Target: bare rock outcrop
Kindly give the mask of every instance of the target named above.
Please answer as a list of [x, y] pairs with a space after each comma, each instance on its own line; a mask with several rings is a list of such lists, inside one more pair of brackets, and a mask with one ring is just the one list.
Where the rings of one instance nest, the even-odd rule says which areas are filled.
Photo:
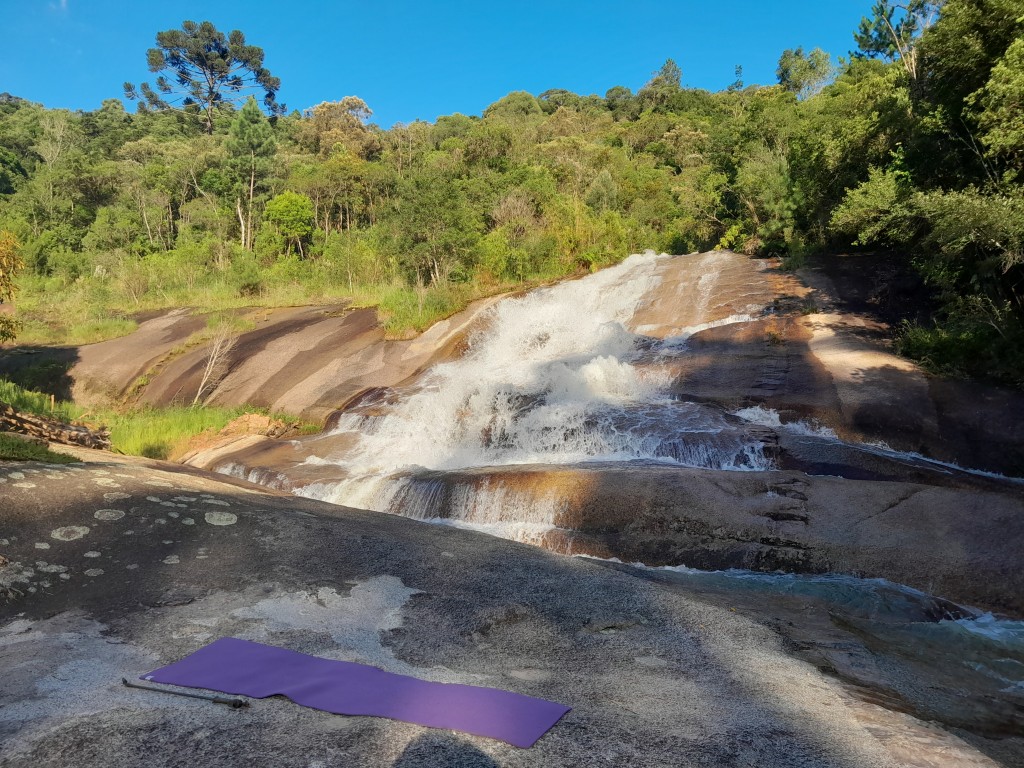
[[[940, 765], [986, 768], [1015, 764], [1024, 753], [1013, 697], [991, 686], [914, 663], [914, 642], [891, 648], [883, 644], [900, 632], [956, 629], [927, 619], [913, 598], [882, 628], [859, 621], [857, 631], [832, 621], [832, 615], [858, 617], [813, 597], [783, 597], [726, 590], [712, 584], [672, 584], [626, 567], [613, 568], [480, 534], [290, 497], [153, 462], [82, 454], [84, 466], [0, 463], [7, 509], [0, 535], [0, 580], [17, 590], [0, 602], [0, 640], [5, 670], [0, 695], [0, 767], [79, 765], [85, 767], [275, 764], [359, 765], [371, 768], [450, 765], [552, 766], [608, 764], [658, 766], [747, 764], [775, 768], [799, 764], [824, 768], [923, 768]], [[280, 697], [254, 701], [243, 711], [123, 687], [119, 682], [171, 662], [222, 636], [236, 636], [442, 682], [491, 686], [563, 702], [574, 710], [532, 749], [521, 750], [486, 739], [375, 718], [334, 716], [296, 706]]]
[[524, 509], [555, 509], [549, 517], [530, 521], [549, 526], [535, 542], [556, 551], [618, 559], [652, 566], [681, 565], [703, 569], [740, 568], [766, 572], [837, 573], [883, 578], [960, 602], [1024, 616], [1024, 571], [1020, 568], [1024, 542], [1024, 496], [1018, 488], [995, 484], [949, 487], [894, 481], [884, 482], [809, 475], [798, 472], [733, 472], [653, 466], [593, 466], [555, 467], [534, 465], [414, 475], [397, 511], [417, 517], [463, 519], [477, 497], [500, 485], [509, 519], [495, 522], [514, 526]]

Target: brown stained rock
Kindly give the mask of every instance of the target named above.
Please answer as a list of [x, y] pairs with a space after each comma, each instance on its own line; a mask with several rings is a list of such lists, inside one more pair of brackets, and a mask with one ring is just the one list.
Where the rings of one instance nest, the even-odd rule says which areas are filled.
[[662, 338], [690, 334], [701, 326], [752, 313], [758, 315], [766, 305], [770, 305], [777, 292], [769, 271], [772, 262], [754, 259], [728, 251], [713, 251], [705, 254], [693, 254], [669, 260], [659, 268], [660, 281], [649, 293], [634, 315], [630, 324], [637, 333]]
[[108, 341], [79, 347], [76, 351], [77, 360], [69, 373], [74, 382], [72, 393], [75, 401], [85, 405], [106, 404], [123, 396], [137, 380], [192, 334], [206, 326], [205, 318], [192, 314], [188, 309], [176, 309], [142, 321], [134, 332], [126, 336]]
[[[650, 566], [681, 565], [704, 569], [736, 568], [803, 573], [834, 572], [887, 579], [959, 602], [1024, 616], [1024, 496], [1017, 487], [992, 483], [946, 487], [895, 481], [886, 482], [814, 476], [796, 472], [734, 472], [654, 466], [518, 466], [420, 474], [413, 482], [429, 485], [432, 509], [401, 510], [411, 516], [461, 518], [464, 499], [499, 484], [505, 492], [507, 520], [490, 522], [547, 524], [555, 527], [537, 542], [562, 553], [613, 557]], [[525, 518], [523, 510], [550, 510], [552, 498], [559, 500], [559, 511], [551, 517]], [[410, 493], [408, 497], [414, 505], [424, 497]]]
[[[812, 417], [829, 426], [840, 426], [840, 402], [831, 376], [808, 348], [810, 332], [794, 317], [765, 317], [746, 323], [722, 326], [699, 332], [690, 339], [687, 353], [673, 362], [676, 376], [670, 391], [679, 398], [718, 403], [731, 410], [759, 403], [779, 411], [791, 419]], [[771, 333], [779, 334], [780, 343], [770, 343]]]
[[[313, 306], [265, 310], [258, 316], [256, 329], [241, 333], [226, 356], [223, 373], [203, 402], [225, 406], [251, 405], [300, 416], [308, 420], [324, 420], [342, 404], [370, 386], [396, 385], [433, 363], [461, 353], [469, 330], [496, 298], [475, 301], [468, 309], [440, 322], [412, 340], [386, 340], [374, 309], [347, 310], [342, 306]], [[70, 371], [76, 399], [90, 403], [115, 401], [136, 385], [141, 402], [156, 405], [193, 402], [210, 354], [206, 343], [167, 357], [205, 324], [205, 318], [177, 310], [145, 321], [129, 336], [77, 349], [78, 360]]]

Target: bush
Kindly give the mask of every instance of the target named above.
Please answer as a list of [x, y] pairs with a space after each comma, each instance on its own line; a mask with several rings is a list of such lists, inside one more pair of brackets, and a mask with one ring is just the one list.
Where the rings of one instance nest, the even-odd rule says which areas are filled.
[[998, 307], [987, 298], [969, 295], [948, 306], [934, 325], [930, 328], [905, 322], [897, 337], [896, 347], [899, 353], [917, 361], [925, 368], [936, 373], [962, 377], [969, 376], [1017, 387], [1024, 387], [1024, 329], [1010, 312], [1008, 306]]
[[913, 240], [919, 228], [916, 207], [913, 200], [914, 190], [907, 172], [897, 169], [885, 170], [870, 168], [869, 179], [853, 189], [848, 190], [843, 201], [832, 213], [830, 225], [833, 231], [853, 237], [855, 245], [903, 246]]
[[230, 282], [234, 287], [240, 297], [251, 297], [260, 296], [264, 290], [264, 285], [260, 268], [256, 256], [248, 251], [239, 250], [232, 256], [229, 278]]
[[1021, 265], [1024, 260], [1024, 196], [989, 195], [973, 188], [957, 192], [935, 192], [918, 196], [916, 202], [929, 229], [918, 262], [926, 280], [958, 297], [973, 288], [982, 287], [994, 298], [1003, 299], [1010, 296], [1000, 296], [1001, 289], [1018, 278]]

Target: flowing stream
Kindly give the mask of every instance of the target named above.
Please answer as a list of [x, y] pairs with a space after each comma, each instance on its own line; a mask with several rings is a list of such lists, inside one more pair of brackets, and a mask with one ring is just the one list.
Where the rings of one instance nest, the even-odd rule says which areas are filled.
[[[750, 268], [731, 282], [721, 275], [740, 259], [731, 253], [670, 257], [646, 253], [595, 274], [502, 300], [492, 307], [458, 359], [432, 367], [408, 386], [377, 393], [346, 409], [329, 435], [307, 442], [304, 478], [321, 474], [327, 479], [292, 487], [300, 495], [358, 508], [373, 509], [544, 545], [568, 506], [566, 486], [550, 481], [560, 467], [620, 467], [651, 463], [742, 472], [773, 469], [773, 455], [764, 442], [764, 428], [805, 434], [810, 439], [839, 442], [835, 434], [808, 424], [782, 424], [774, 411], [755, 406], [730, 413], [712, 406], [679, 400], [670, 394], [674, 363], [689, 354], [686, 340], [700, 330], [763, 316], [767, 293], [749, 291]], [[765, 593], [819, 600], [886, 646], [901, 648], [949, 648], [948, 664], [989, 694], [1013, 702], [1024, 695], [1024, 622], [1003, 621], [888, 582], [844, 576], [695, 571], [681, 567], [663, 569], [659, 578], [702, 589], [725, 590], [738, 596]], [[221, 470], [269, 484], [279, 482], [269, 472], [234, 465]], [[886, 447], [862, 446], [866, 450], [896, 455]], [[671, 258], [675, 284], [665, 278]], [[916, 463], [925, 459], [906, 454], [901, 460]]]
[[[685, 338], [712, 325], [747, 320], [761, 308], [749, 305], [746, 312], [687, 327], [674, 327], [660, 338], [637, 331], [632, 317], [660, 280], [659, 269], [668, 257], [651, 253], [633, 256], [614, 268], [497, 303], [461, 359], [436, 366], [383, 410], [377, 403], [350, 409], [337, 423], [332, 434], [352, 436], [352, 448], [341, 455], [310, 458], [309, 463], [341, 465], [345, 480], [308, 486], [299, 493], [326, 501], [426, 518], [435, 517], [438, 481], [421, 477], [424, 472], [530, 464], [570, 465], [579, 463], [647, 461], [716, 469], [759, 470], [772, 466], [762, 443], [717, 409], [673, 400], [668, 391], [671, 358], [685, 353]], [[549, 525], [558, 500], [519, 499], [510, 489], [488, 487], [464, 494], [452, 519], [486, 526], [504, 521], [518, 525], [528, 541], [528, 527]], [[696, 262], [691, 317], [706, 318], [717, 273]]]

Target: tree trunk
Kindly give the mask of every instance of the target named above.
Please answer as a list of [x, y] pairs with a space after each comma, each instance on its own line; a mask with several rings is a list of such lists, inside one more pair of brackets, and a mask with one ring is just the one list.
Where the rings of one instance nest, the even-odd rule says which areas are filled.
[[245, 248], [247, 240], [246, 220], [243, 214], [242, 207], [242, 199], [238, 198], [236, 201], [236, 210], [240, 226], [240, 235], [242, 248]]
[[150, 245], [154, 245], [154, 240], [146, 209], [145, 200], [140, 198], [140, 207], [144, 223], [147, 233], [147, 235]]
[[248, 206], [247, 215], [247, 228], [248, 242], [242, 246], [251, 251], [253, 246], [252, 219], [255, 188], [255, 157], [254, 152], [251, 155], [251, 165]]

